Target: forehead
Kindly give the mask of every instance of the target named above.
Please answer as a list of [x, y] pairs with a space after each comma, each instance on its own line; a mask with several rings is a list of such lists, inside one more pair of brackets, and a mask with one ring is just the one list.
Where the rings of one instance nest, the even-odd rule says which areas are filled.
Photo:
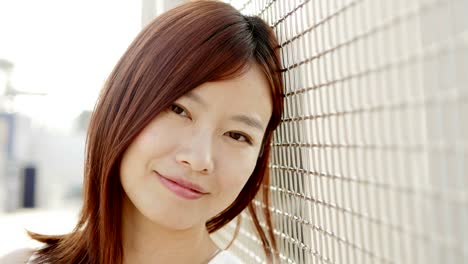
[[216, 111], [220, 113], [230, 112], [251, 114], [256, 115], [264, 121], [268, 122], [272, 111], [272, 103], [270, 87], [265, 75], [259, 66], [255, 64], [242, 74], [242, 75], [232, 79], [205, 83], [199, 86], [184, 96], [196, 102], [202, 106], [212, 111]]

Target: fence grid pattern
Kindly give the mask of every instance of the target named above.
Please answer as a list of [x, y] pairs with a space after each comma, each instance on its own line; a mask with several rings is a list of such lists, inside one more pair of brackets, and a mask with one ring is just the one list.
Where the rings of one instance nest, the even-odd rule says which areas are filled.
[[[468, 0], [250, 0], [228, 1], [244, 13], [258, 15], [267, 21], [278, 35], [285, 71], [286, 107], [282, 122], [273, 139], [270, 163], [272, 204], [270, 210], [273, 215], [282, 263], [468, 263], [468, 181], [466, 165], [468, 161], [468, 74]], [[261, 247], [250, 226], [244, 224], [231, 249], [247, 263], [265, 263]], [[236, 226], [234, 221], [216, 235], [219, 241], [228, 243]], [[242, 214], [243, 223], [248, 223], [248, 215]], [[256, 200], [258, 207], [265, 206]]]

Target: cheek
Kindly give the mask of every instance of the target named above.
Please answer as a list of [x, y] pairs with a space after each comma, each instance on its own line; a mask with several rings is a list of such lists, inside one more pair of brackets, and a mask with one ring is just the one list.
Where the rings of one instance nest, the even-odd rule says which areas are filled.
[[174, 144], [180, 136], [178, 132], [179, 130], [174, 128], [170, 123], [161, 118], [156, 120], [148, 126], [137, 136], [129, 147], [133, 160], [137, 160], [141, 161], [159, 157], [160, 156], [165, 153], [172, 148]]
[[150, 149], [143, 147], [146, 145], [147, 147], [150, 143], [149, 140], [144, 137], [138, 136], [127, 149], [124, 153], [121, 164], [121, 172], [127, 172], [135, 171], [135, 169], [140, 168], [142, 164], [151, 153], [149, 153]]
[[223, 159], [224, 164], [221, 167], [221, 174], [220, 184], [223, 190], [233, 192], [240, 192], [243, 187], [250, 177], [255, 167], [256, 163], [256, 159], [252, 157], [246, 159], [245, 156], [243, 158], [235, 160], [229, 159]]
[[160, 144], [156, 144], [159, 142], [168, 142], [166, 141], [157, 140], [158, 135], [148, 129], [144, 130], [137, 136], [124, 153], [121, 163], [120, 168], [121, 178], [122, 176], [126, 177], [138, 175], [142, 174], [151, 166], [152, 158], [158, 154], [156, 150], [160, 150], [165, 147]]
[[144, 175], [146, 166], [145, 155], [140, 148], [135, 140], [127, 149], [124, 153], [120, 165], [120, 175], [121, 183], [126, 191], [133, 189], [132, 187], [138, 182], [134, 180], [138, 178], [139, 175]]

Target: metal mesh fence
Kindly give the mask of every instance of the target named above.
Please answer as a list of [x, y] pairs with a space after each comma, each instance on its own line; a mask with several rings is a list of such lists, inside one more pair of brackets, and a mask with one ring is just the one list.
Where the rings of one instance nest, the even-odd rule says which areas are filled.
[[[259, 15], [271, 25], [279, 38], [285, 71], [286, 107], [282, 122], [274, 137], [270, 163], [272, 204], [270, 210], [274, 216], [275, 230], [283, 263], [468, 263], [468, 178], [467, 174], [468, 122], [466, 116], [468, 109], [468, 0], [462, 0], [249, 0], [245, 1], [227, 1], [247, 14]], [[243, 224], [240, 235], [230, 248], [247, 263], [261, 263], [265, 261], [260, 244], [250, 226]], [[232, 223], [217, 234], [216, 239], [222, 243], [230, 241], [236, 223]], [[249, 218], [245, 213], [241, 218]]]

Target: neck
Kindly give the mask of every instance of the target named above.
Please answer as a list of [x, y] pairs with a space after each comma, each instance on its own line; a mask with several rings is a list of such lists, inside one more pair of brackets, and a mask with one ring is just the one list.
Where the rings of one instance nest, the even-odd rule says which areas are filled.
[[157, 224], [144, 217], [133, 205], [129, 205], [124, 203], [122, 230], [123, 263], [201, 263], [206, 263], [217, 249], [217, 247], [211, 239], [204, 225], [183, 230], [176, 230], [166, 227]]

